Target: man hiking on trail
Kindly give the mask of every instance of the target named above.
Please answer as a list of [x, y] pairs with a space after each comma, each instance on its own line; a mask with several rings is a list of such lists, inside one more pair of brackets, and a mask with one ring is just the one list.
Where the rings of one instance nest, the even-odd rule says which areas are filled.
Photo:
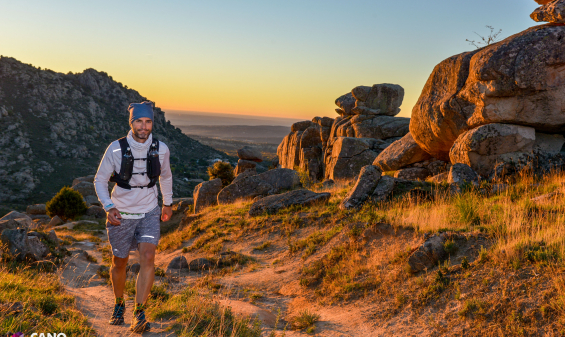
[[[170, 153], [167, 146], [153, 137], [152, 132], [154, 117], [152, 102], [145, 101], [141, 103], [131, 103], [128, 108], [130, 115], [129, 122], [131, 129], [127, 136], [113, 142], [108, 147], [99, 166], [94, 182], [97, 195], [107, 214], [106, 228], [113, 255], [111, 271], [110, 275], [116, 302], [109, 324], [120, 325], [124, 323], [125, 300], [123, 295], [126, 281], [126, 268], [130, 251], [139, 250], [140, 268], [136, 283], [135, 306], [130, 330], [139, 333], [150, 330], [150, 324], [146, 321], [144, 309], [154, 280], [154, 265], [155, 251], [160, 238], [160, 220], [169, 221], [172, 214], [172, 176], [169, 159]], [[157, 179], [159, 180], [163, 201], [162, 216], [158, 203]], [[108, 191], [108, 181], [116, 182], [110, 198]]]

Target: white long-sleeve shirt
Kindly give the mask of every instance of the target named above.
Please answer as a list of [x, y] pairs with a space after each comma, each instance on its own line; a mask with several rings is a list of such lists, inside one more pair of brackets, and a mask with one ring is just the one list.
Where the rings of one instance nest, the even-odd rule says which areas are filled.
[[[157, 184], [151, 188], [134, 188], [128, 190], [115, 185], [110, 196], [108, 190], [108, 182], [113, 172], [120, 173], [122, 156], [119, 141], [116, 140], [110, 144], [105, 153], [100, 164], [94, 180], [95, 189], [99, 200], [106, 211], [115, 207], [121, 212], [134, 213], [146, 213], [150, 211], [158, 205], [158, 195]], [[168, 205], [172, 203], [172, 175], [169, 158], [171, 153], [165, 143], [159, 141], [159, 158], [161, 166], [161, 173], [159, 179], [161, 190], [163, 197], [163, 203]], [[149, 147], [152, 142], [152, 135], [149, 136], [145, 143], [140, 143], [134, 140], [131, 131], [128, 134], [127, 139], [134, 158], [146, 158]], [[129, 183], [132, 186], [147, 186], [150, 180], [146, 174], [133, 174]], [[134, 160], [133, 173], [139, 173], [146, 172], [146, 161], [142, 160]]]

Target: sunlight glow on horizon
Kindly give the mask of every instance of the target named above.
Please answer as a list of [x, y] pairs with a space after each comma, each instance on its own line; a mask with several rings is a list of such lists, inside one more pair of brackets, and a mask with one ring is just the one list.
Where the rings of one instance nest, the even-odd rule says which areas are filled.
[[438, 0], [433, 3], [406, 0], [402, 6], [390, 1], [276, 1], [270, 2], [250, 1], [234, 2], [217, 0], [202, 2], [173, 0], [159, 4], [146, 1], [122, 1], [118, 3], [104, 0], [94, 3], [80, 3], [63, 0], [49, 1], [33, 0], [26, 3], [3, 1], [3, 10], [0, 14], [0, 28], [9, 33], [0, 36], [0, 54], [40, 67], [64, 73], [82, 71], [90, 67], [104, 72], [153, 101], [164, 110], [177, 110], [303, 119], [319, 116], [336, 117], [334, 100], [356, 86], [383, 83], [400, 84], [405, 90], [405, 96], [399, 117], [409, 117], [427, 79], [436, 64], [453, 55], [473, 49], [464, 39], [475, 38], [474, 32], [486, 34], [485, 24], [503, 30], [501, 37], [505, 38], [537, 24], [528, 17], [537, 4], [532, 0], [482, 0], [454, 4], [453, 0]]

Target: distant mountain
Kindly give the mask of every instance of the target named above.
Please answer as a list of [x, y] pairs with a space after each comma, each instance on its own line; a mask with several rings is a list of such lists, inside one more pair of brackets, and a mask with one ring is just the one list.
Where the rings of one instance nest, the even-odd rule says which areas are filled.
[[[115, 81], [107, 73], [89, 69], [77, 74], [64, 74], [35, 67], [7, 57], [0, 57], [0, 144], [0, 204], [11, 204], [46, 202], [63, 186], [72, 184], [73, 178], [95, 173], [100, 160], [110, 142], [126, 135], [129, 129], [127, 107], [132, 102], [147, 100], [136, 91]], [[190, 196], [194, 186], [182, 178], [198, 178], [204, 175], [208, 159], [227, 158], [226, 154], [204, 145], [188, 137], [166, 120], [164, 112], [155, 107], [154, 135], [169, 146], [175, 179], [174, 190], [175, 196]]]

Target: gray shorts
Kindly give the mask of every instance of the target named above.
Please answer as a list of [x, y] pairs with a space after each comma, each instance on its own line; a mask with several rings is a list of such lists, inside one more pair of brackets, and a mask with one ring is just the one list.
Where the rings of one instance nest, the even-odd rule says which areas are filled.
[[119, 226], [115, 226], [107, 222], [106, 225], [107, 232], [113, 255], [119, 258], [125, 258], [129, 256], [129, 252], [137, 250], [139, 243], [144, 242], [151, 243], [157, 246], [160, 238], [160, 219], [161, 211], [158, 205], [157, 207], [145, 214], [145, 217], [141, 219], [121, 219], [121, 223]]

